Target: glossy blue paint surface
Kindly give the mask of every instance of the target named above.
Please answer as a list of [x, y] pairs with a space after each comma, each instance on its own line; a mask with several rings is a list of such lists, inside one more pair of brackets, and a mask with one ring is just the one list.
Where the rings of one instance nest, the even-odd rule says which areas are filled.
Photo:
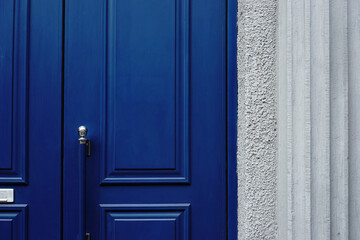
[[88, 147], [86, 143], [81, 143], [80, 145], [79, 143], [78, 156], [78, 169], [79, 171], [77, 175], [78, 179], [73, 179], [73, 183], [72, 184], [73, 188], [78, 189], [77, 195], [75, 196], [74, 197], [73, 201], [79, 200], [75, 203], [79, 206], [78, 210], [78, 214], [73, 215], [78, 217], [77, 222], [79, 226], [80, 231], [79, 231], [77, 236], [75, 237], [80, 239], [83, 238], [86, 233], [86, 178], [86, 165], [87, 147]]
[[[155, 0], [151, 1], [138, 0], [136, 1], [108, 1], [104, 8], [106, 14], [103, 27], [105, 40], [105, 76], [101, 82], [100, 94], [104, 97], [100, 100], [102, 132], [104, 133], [101, 140], [105, 147], [102, 153], [102, 183], [161, 182], [188, 182], [189, 164], [188, 148], [189, 142], [188, 116], [189, 112], [188, 103], [188, 71], [189, 11], [188, 2]], [[152, 6], [157, 6], [151, 11], [147, 10]]]
[[[175, 122], [176, 110], [174, 99], [177, 97], [175, 88], [177, 81], [168, 81], [176, 76], [176, 52], [179, 47], [175, 41], [177, 30], [175, 18], [176, 1], [147, 0], [129, 0], [119, 1], [114, 0], [108, 1], [107, 14], [107, 76], [104, 92], [108, 97], [104, 107], [108, 106], [106, 123], [108, 148], [106, 152], [109, 159], [114, 159], [114, 168], [121, 170], [175, 169], [176, 162], [174, 157], [176, 142], [174, 135], [176, 126]], [[135, 131], [142, 134], [134, 134]]]
[[28, 234], [26, 230], [28, 225], [27, 214], [28, 216], [28, 206], [25, 204], [10, 204], [8, 205], [0, 205], [0, 231], [2, 240], [23, 240], [28, 238]]
[[0, 204], [0, 239], [9, 240], [32, 240], [47, 239], [60, 240], [61, 234], [61, 87], [62, 5], [62, 1], [58, 0], [51, 1], [43, 0], [0, 0], [0, 188], [14, 188], [15, 202], [11, 204]]
[[1, 120], [0, 131], [0, 146], [3, 146], [2, 150], [2, 156], [0, 159], [0, 169], [11, 169], [12, 167], [11, 151], [12, 139], [12, 91], [13, 69], [13, 46], [14, 42], [13, 35], [14, 27], [14, 14], [15, 14], [13, 1], [2, 1], [0, 4], [0, 22], [6, 23], [8, 24], [1, 24], [0, 27], [0, 47], [1, 45], [0, 54], [1, 54], [0, 75], [2, 79], [0, 82], [0, 101], [6, 103], [0, 105], [0, 116], [2, 116]]
[[[234, 76], [232, 66], [228, 64], [234, 56], [226, 55], [231, 40], [225, 38], [229, 27], [226, 12], [226, 2], [219, 0], [176, 0], [172, 1], [154, 0], [103, 0], [54, 1], [42, 0], [2, 0], [0, 4], [0, 148], [0, 188], [15, 188], [15, 204], [0, 204], [0, 239], [52, 239], [83, 240], [85, 231], [91, 233], [92, 239], [143, 239], [144, 235], [149, 239], [227, 239], [227, 229], [233, 229], [233, 225], [227, 224], [228, 216], [236, 219], [234, 199], [228, 200], [226, 192], [234, 187], [226, 182], [234, 179], [234, 172], [227, 170], [227, 162], [234, 152], [230, 128], [234, 123], [234, 113], [226, 103], [235, 97], [228, 76]], [[77, 142], [77, 128], [80, 124], [88, 126], [93, 155], [86, 159], [82, 153], [87, 150]], [[65, 110], [62, 126], [62, 106]], [[62, 165], [62, 146], [65, 160]]]
[[[92, 148], [92, 155], [86, 161], [86, 229], [94, 239], [142, 239], [139, 233], [147, 234], [148, 239], [227, 239], [227, 173], [226, 169], [227, 155], [226, 88], [227, 84], [226, 51], [226, 0], [200, 0], [196, 1], [180, 0], [169, 1], [151, 0], [134, 0], [115, 1], [79, 0], [66, 2], [65, 8], [64, 143], [64, 239], [79, 239], [80, 226], [76, 221], [80, 203], [72, 198], [79, 192], [74, 182], [80, 170], [78, 165], [77, 126], [84, 125], [88, 127]], [[188, 210], [174, 209], [178, 204], [189, 206]]]
[[25, 0], [16, 2], [9, 0], [1, 1], [1, 11], [4, 13], [0, 15], [2, 21], [8, 24], [2, 24], [0, 28], [1, 35], [5, 36], [1, 41], [1, 64], [0, 68], [1, 80], [0, 101], [3, 103], [0, 107], [1, 120], [0, 135], [0, 143], [3, 150], [3, 154], [0, 159], [0, 183], [22, 183], [26, 182], [26, 178], [28, 129], [27, 123], [28, 115], [28, 71], [27, 71], [29, 63], [28, 59], [29, 43], [29, 3]]
[[125, 237], [132, 240], [143, 239], [145, 235], [147, 239], [161, 239], [165, 240], [172, 239], [188, 239], [189, 234], [190, 208], [190, 204], [107, 204], [100, 204], [101, 214], [101, 239], [119, 239]]
[[228, 239], [233, 240], [237, 239], [237, 231], [238, 227], [237, 214], [238, 209], [237, 200], [238, 187], [237, 182], [237, 158], [236, 154], [237, 150], [237, 103], [238, 99], [237, 92], [238, 88], [237, 81], [237, 10], [238, 12], [237, 0], [228, 0], [227, 3], [227, 164], [228, 190], [227, 194], [228, 200]]

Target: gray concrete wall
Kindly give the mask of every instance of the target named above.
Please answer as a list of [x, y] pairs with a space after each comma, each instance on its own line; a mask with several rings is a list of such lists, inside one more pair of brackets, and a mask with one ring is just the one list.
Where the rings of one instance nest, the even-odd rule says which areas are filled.
[[238, 0], [238, 139], [238, 201], [239, 239], [360, 239], [360, 152], [360, 0]]

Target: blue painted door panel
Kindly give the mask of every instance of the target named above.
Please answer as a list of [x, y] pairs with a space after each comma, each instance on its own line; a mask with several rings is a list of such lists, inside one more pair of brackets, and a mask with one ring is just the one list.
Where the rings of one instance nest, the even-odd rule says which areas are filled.
[[[91, 233], [92, 239], [226, 239], [226, 20], [226, 2], [221, 0], [80, 0], [76, 1], [60, 0], [1, 0], [0, 8], [0, 188], [15, 188], [15, 204], [0, 204], [0, 225], [1, 239], [23, 240], [60, 239], [63, 224], [63, 239], [83, 240], [82, 221], [86, 224], [86, 231]], [[86, 159], [86, 164], [80, 162], [76, 130], [79, 125], [87, 125], [92, 145], [92, 156]], [[62, 57], [66, 63], [62, 72]], [[62, 106], [64, 110], [64, 119], [62, 127]], [[63, 10], [66, 15], [63, 27]], [[62, 144], [64, 161], [62, 166]]]
[[[176, 76], [176, 59], [174, 55], [176, 48], [174, 41], [176, 34], [175, 20], [173, 16], [175, 12], [175, 1], [169, 1], [155, 0], [151, 1], [133, 0], [109, 1], [107, 8], [107, 51], [108, 55], [107, 62], [107, 85], [104, 91], [108, 95], [105, 104], [109, 107], [105, 121], [109, 128], [107, 133], [108, 153], [114, 153], [114, 168], [124, 170], [175, 169], [174, 153], [176, 144], [174, 139], [176, 110], [174, 107], [175, 91], [170, 91], [175, 89], [176, 81], [168, 81]], [[161, 129], [153, 126], [162, 126]], [[134, 134], [135, 131], [142, 134]]]
[[82, 202], [79, 196], [79, 175], [82, 171], [78, 156], [77, 127], [83, 125], [88, 127], [92, 154], [86, 160], [86, 202], [85, 219], [86, 231], [91, 234], [91, 239], [113, 239], [134, 240], [138, 239], [175, 240], [201, 239], [216, 240], [226, 239], [227, 232], [226, 192], [226, 0], [78, 0], [65, 2], [64, 131], [64, 239], [84, 239], [79, 219]]
[[15, 193], [15, 202], [11, 204], [0, 204], [0, 240], [23, 240], [60, 239], [61, 233], [61, 100], [62, 24], [62, 0], [0, 0], [0, 188], [13, 188]]

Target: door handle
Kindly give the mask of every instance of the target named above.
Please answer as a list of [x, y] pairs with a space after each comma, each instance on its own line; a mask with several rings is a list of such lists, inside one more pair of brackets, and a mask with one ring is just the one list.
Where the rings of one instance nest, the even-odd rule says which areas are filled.
[[90, 145], [90, 140], [86, 139], [85, 136], [86, 136], [88, 131], [86, 127], [84, 126], [80, 126], [78, 129], [78, 133], [80, 137], [78, 140], [80, 144], [80, 145], [85, 144], [87, 147], [87, 156], [89, 157], [91, 156]]
[[[78, 162], [79, 176], [78, 174], [79, 180], [78, 178], [79, 184], [79, 194], [78, 198], [79, 202], [79, 213], [78, 217], [79, 217], [78, 221], [79, 231], [78, 233], [80, 237], [80, 239], [86, 239], [86, 183], [86, 156], [89, 156], [90, 142], [89, 140], [84, 137], [87, 135], [88, 129], [84, 126], [80, 126], [78, 129], [78, 133], [80, 137], [78, 140], [79, 142], [79, 157]], [[85, 149], [88, 148], [88, 150]]]

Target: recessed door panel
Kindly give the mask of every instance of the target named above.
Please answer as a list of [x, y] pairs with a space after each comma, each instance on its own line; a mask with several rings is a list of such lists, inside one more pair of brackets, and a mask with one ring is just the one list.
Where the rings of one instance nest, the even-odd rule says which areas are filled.
[[27, 125], [28, 101], [28, 76], [27, 72], [28, 64], [28, 54], [29, 38], [28, 34], [29, 18], [28, 10], [29, 4], [27, 0], [16, 1], [12, 0], [5, 0], [0, 2], [0, 20], [3, 24], [0, 25], [0, 61], [0, 114], [1, 118], [0, 131], [0, 145], [2, 149], [0, 159], [0, 183], [9, 183], [14, 182], [21, 183], [25, 183], [26, 179], [27, 147], [28, 131]]
[[188, 138], [189, 134], [188, 123], [188, 80], [188, 63], [189, 51], [188, 47], [189, 29], [189, 21], [188, 0], [163, 1], [159, 0], [133, 0], [119, 1], [112, 0], [107, 2], [104, 32], [106, 41], [104, 54], [106, 63], [101, 94], [103, 149], [103, 165], [104, 176], [103, 183], [180, 182], [188, 182]]
[[3, 123], [0, 127], [0, 145], [5, 146], [4, 150], [0, 159], [0, 169], [11, 169], [12, 165], [11, 148], [12, 137], [11, 139], [12, 131], [12, 95], [13, 69], [13, 45], [14, 13], [14, 2], [11, 0], [1, 1], [0, 4], [0, 22], [7, 22], [8, 24], [0, 25], [0, 45], [1, 46], [0, 51], [1, 60], [0, 69], [0, 76], [2, 76], [2, 80], [0, 83], [0, 99], [3, 104], [0, 105], [0, 116], [2, 116], [2, 121]]
[[6, 240], [12, 240], [13, 238], [12, 220], [12, 219], [1, 219], [0, 222], [0, 230], [2, 234], [3, 239]]
[[141, 240], [146, 236], [147, 239], [165, 240], [189, 240], [189, 214], [190, 204], [143, 204], [139, 205], [131, 204], [119, 204], [115, 205], [107, 204], [101, 204], [100, 207], [102, 214], [102, 224], [101, 229], [104, 239], [116, 239], [120, 238], [126, 240]]
[[1, 206], [0, 204], [0, 231], [2, 240], [25, 240], [28, 238], [27, 219], [27, 205], [9, 205]]
[[[126, 0], [124, 1], [109, 1], [108, 6], [108, 20], [107, 31], [108, 37], [107, 94], [108, 111], [109, 117], [107, 122], [108, 138], [108, 157], [114, 157], [115, 169], [175, 169], [175, 75], [175, 1], [166, 1]], [[158, 7], [151, 11], [147, 10], [155, 3]], [[140, 16], [147, 17], [148, 21], [141, 21]], [[158, 38], [158, 33], [162, 33], [162, 37]], [[116, 141], [109, 141], [113, 137]]]

